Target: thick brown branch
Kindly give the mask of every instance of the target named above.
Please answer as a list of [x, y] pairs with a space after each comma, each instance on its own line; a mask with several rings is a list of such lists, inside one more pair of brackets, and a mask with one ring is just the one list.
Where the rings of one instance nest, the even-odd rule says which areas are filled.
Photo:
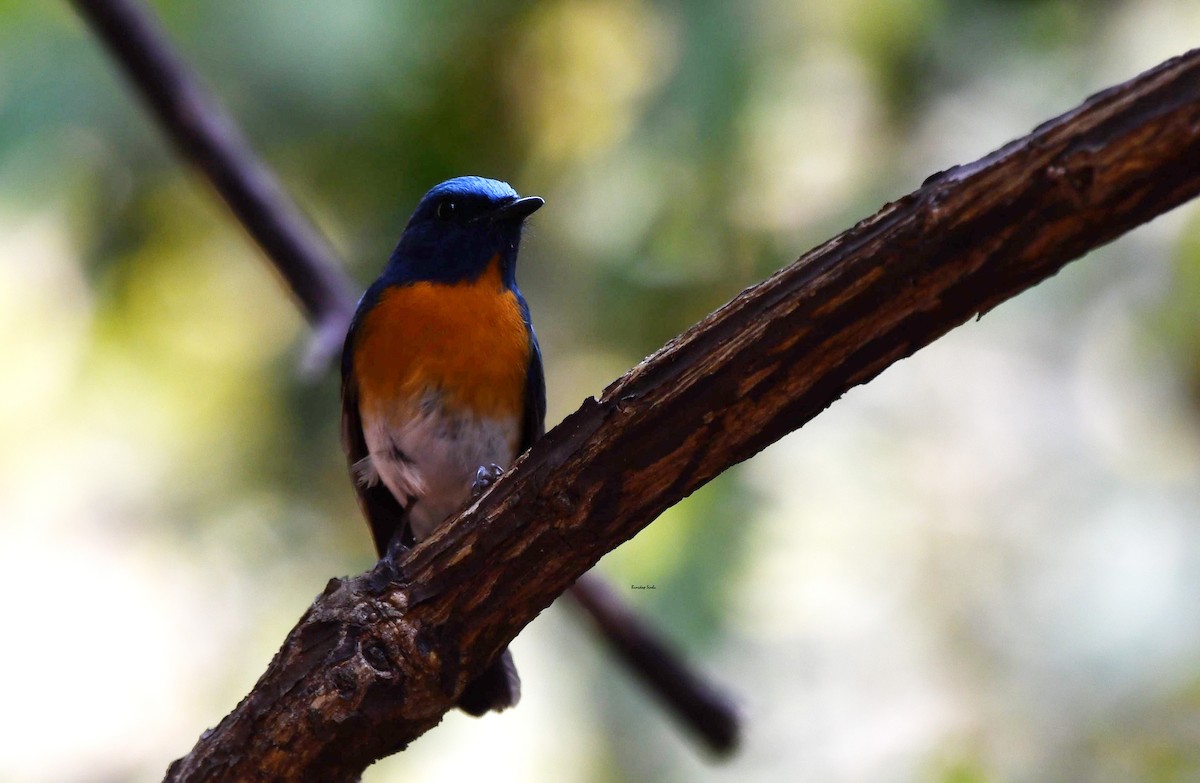
[[805, 423], [844, 393], [961, 323], [1057, 272], [1066, 263], [1200, 192], [1200, 54], [1192, 52], [1096, 97], [973, 165], [950, 170], [741, 295], [651, 357], [551, 431], [462, 517], [406, 555], [393, 575], [383, 565], [356, 579], [333, 582], [302, 619], [251, 694], [168, 774], [171, 780], [264, 779], [352, 780], [373, 760], [399, 749], [438, 722], [464, 684], [546, 606], [606, 553], [650, 523], [659, 513], [716, 475]]

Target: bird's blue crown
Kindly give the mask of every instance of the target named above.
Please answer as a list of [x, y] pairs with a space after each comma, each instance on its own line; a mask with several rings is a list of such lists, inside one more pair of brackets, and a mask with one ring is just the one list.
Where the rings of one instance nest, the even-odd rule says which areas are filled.
[[454, 283], [478, 278], [495, 257], [499, 256], [502, 276], [507, 287], [515, 288], [515, 265], [524, 219], [542, 204], [540, 198], [521, 199], [513, 188], [505, 182], [474, 176], [465, 176], [446, 181], [434, 187], [422, 198], [407, 225], [384, 273], [387, 284], [401, 284], [419, 281]]

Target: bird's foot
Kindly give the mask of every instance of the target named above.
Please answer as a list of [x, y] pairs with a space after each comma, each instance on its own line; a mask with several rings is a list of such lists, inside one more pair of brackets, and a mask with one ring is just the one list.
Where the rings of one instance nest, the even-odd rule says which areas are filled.
[[400, 536], [395, 536], [390, 542], [386, 551], [384, 558], [390, 563], [394, 565], [401, 555], [402, 555], [410, 549], [410, 546], [403, 542]]
[[480, 466], [477, 471], [471, 490], [473, 499], [477, 499], [500, 478], [503, 473], [503, 469], [498, 465], [494, 463], [486, 466]]
[[394, 565], [400, 557], [415, 545], [416, 541], [411, 528], [406, 522], [392, 537], [388, 545], [384, 558]]

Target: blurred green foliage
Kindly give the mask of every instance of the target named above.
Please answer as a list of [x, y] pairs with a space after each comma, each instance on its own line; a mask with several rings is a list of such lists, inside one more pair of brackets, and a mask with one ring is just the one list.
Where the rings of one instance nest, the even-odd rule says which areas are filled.
[[[950, 356], [999, 360], [1005, 382], [1041, 384], [995, 393], [1042, 406], [1028, 418], [1011, 481], [1033, 496], [1033, 459], [1071, 462], [1075, 493], [1050, 482], [1035, 513], [990, 469], [1007, 442], [993, 431], [994, 406], [963, 403], [973, 388], [943, 365], [911, 362], [831, 412], [836, 424], [715, 481], [601, 564], [617, 583], [655, 584], [627, 597], [753, 705], [747, 751], [726, 770], [704, 765], [633, 687], [552, 610], [518, 654], [531, 694], [514, 714], [475, 723], [457, 718], [367, 778], [451, 777], [482, 762], [498, 779], [627, 780], [1194, 780], [1200, 775], [1193, 653], [1200, 650], [1194, 592], [1200, 533], [1183, 523], [1157, 526], [1177, 572], [1147, 555], [1148, 571], [1172, 580], [1136, 607], [1176, 607], [1140, 637], [1112, 618], [1053, 646], [1059, 595], [1091, 596], [1087, 551], [1065, 565], [1056, 559], [1074, 538], [1020, 538], [1023, 515], [1060, 520], [1080, 493], [1097, 492], [1097, 515], [1119, 521], [1123, 504], [1196, 521], [1195, 407], [1200, 398], [1200, 222], [1192, 208], [1184, 222], [1117, 246], [1050, 293], [1036, 292], [999, 317], [1022, 359], [980, 326]], [[731, 296], [942, 168], [968, 160], [1195, 42], [1200, 16], [1187, 0], [844, 0], [840, 3], [599, 0], [423, 3], [391, 0], [211, 2], [154, 2], [173, 38], [365, 284], [379, 271], [414, 202], [433, 183], [466, 172], [498, 177], [549, 200], [527, 237], [520, 273], [546, 355], [552, 424], [612, 379]], [[151, 780], [242, 695], [325, 577], [364, 569], [371, 556], [337, 446], [337, 381], [297, 377], [306, 328], [276, 280], [203, 183], [182, 167], [67, 4], [0, 1], [0, 361], [0, 547], [13, 627], [32, 627], [63, 651], [38, 658], [32, 678], [61, 684], [63, 716], [37, 688], [16, 689], [0, 780]], [[86, 619], [68, 631], [20, 603], [22, 586], [61, 565], [80, 581], [57, 596]], [[1110, 700], [1064, 683], [1117, 669]], [[1146, 648], [1175, 650], [1162, 679], [1136, 667]], [[1034, 604], [1024, 634], [1004, 631], [1026, 588]], [[1117, 377], [1137, 380], [1117, 401], [1088, 391]], [[1080, 406], [1078, 429], [1058, 430], [1064, 398]], [[983, 432], [990, 456], [970, 471]], [[95, 646], [81, 666], [66, 648]]]

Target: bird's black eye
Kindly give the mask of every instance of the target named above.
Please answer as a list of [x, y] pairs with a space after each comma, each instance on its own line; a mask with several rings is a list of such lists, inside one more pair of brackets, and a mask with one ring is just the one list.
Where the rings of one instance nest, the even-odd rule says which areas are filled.
[[457, 210], [457, 205], [455, 201], [447, 200], [439, 203], [436, 208], [435, 213], [436, 218], [440, 220], [447, 220], [451, 219]]

